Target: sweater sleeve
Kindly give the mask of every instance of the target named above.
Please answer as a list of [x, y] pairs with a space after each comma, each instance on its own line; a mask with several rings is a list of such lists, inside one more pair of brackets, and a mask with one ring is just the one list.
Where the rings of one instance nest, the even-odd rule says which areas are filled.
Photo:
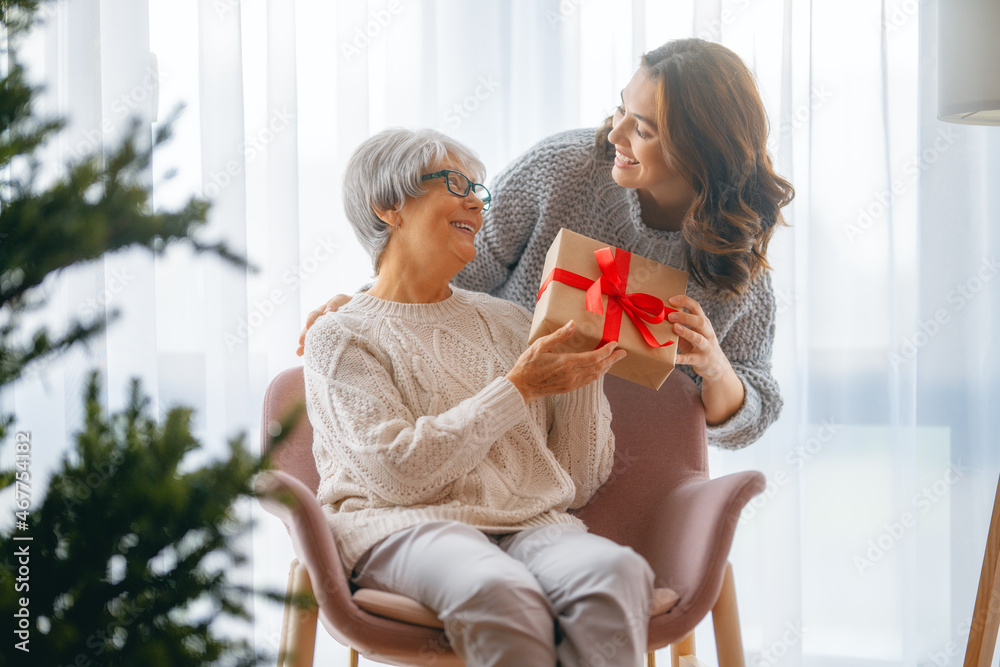
[[501, 172], [491, 187], [492, 202], [489, 210], [484, 213], [483, 227], [475, 237], [476, 257], [451, 281], [462, 288], [496, 295], [497, 291], [509, 278], [513, 270], [520, 260], [524, 250], [540, 218], [540, 196], [539, 175], [547, 172], [546, 153], [540, 153], [536, 149], [518, 158]]
[[603, 378], [569, 393], [548, 397], [553, 414], [552, 426], [550, 427], [548, 445], [562, 467], [568, 472], [576, 487], [576, 494], [570, 505], [571, 510], [584, 506], [597, 490], [609, 478], [613, 465], [615, 442], [611, 426], [611, 413], [609, 404], [604, 394]]
[[720, 345], [745, 388], [745, 397], [742, 407], [724, 423], [708, 426], [707, 434], [709, 443], [727, 449], [739, 449], [755, 442], [779, 416], [783, 403], [778, 385], [771, 371], [771, 357], [775, 330], [776, 308], [770, 277], [765, 274], [756, 284], [747, 301], [748, 307], [744, 308]]
[[307, 338], [304, 368], [308, 416], [314, 428], [315, 445], [355, 480], [389, 503], [406, 506], [428, 502], [450, 483], [473, 470], [485, 456], [494, 442], [526, 416], [524, 401], [516, 387], [504, 377], [497, 378], [474, 395], [438, 415], [414, 415], [406, 406], [386, 366], [387, 362], [369, 342], [337, 326], [336, 317], [327, 315], [314, 325]]

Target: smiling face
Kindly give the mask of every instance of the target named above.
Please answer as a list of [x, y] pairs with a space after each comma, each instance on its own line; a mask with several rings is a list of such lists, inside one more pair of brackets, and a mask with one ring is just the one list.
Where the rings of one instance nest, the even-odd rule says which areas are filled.
[[616, 183], [623, 187], [637, 189], [660, 201], [676, 200], [679, 195], [694, 194], [687, 182], [677, 171], [665, 155], [661, 135], [667, 129], [659, 127], [661, 114], [657, 108], [656, 97], [657, 82], [647, 74], [644, 68], [639, 68], [621, 94], [621, 104], [614, 112], [612, 129], [607, 139], [614, 144], [616, 151], [612, 176]]
[[[389, 212], [389, 223], [395, 227], [383, 257], [381, 275], [386, 271], [405, 271], [412, 276], [414, 272], [449, 273], [445, 280], [449, 280], [477, 256], [473, 240], [482, 225], [483, 202], [470, 191], [466, 197], [456, 196], [449, 191], [444, 178], [435, 178], [421, 182], [427, 193], [408, 200], [398, 212]], [[466, 174], [466, 169], [451, 157], [427, 169], [427, 174], [449, 168]]]

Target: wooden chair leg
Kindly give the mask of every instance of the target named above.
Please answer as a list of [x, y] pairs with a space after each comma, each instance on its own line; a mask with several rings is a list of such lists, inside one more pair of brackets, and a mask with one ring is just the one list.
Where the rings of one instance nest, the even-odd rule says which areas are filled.
[[358, 667], [359, 655], [357, 651], [353, 648], [350, 648], [349, 661], [349, 667]]
[[[288, 628], [292, 611], [292, 605], [286, 601], [283, 608], [283, 614], [279, 638], [277, 662], [277, 667], [285, 667], [286, 663], [286, 657], [288, 650]], [[293, 560], [290, 565], [288, 577], [286, 585], [286, 596], [290, 596], [294, 588], [294, 577], [297, 565], [297, 560]]]
[[[286, 601], [283, 617], [281, 635], [279, 641], [278, 667], [312, 667], [314, 655], [318, 616], [318, 608], [314, 605], [307, 607], [298, 607]], [[286, 593], [291, 596], [311, 595], [313, 593], [307, 569], [296, 560], [291, 563]]]
[[974, 607], [973, 616], [964, 664], [964, 667], [989, 667], [992, 663], [1000, 621], [1000, 484], [998, 484], [987, 540], [980, 580]]
[[646, 653], [645, 660], [645, 667], [656, 667], [656, 659], [654, 651], [650, 651]]
[[695, 656], [695, 637], [694, 630], [683, 639], [671, 645], [671, 667], [682, 667], [681, 656]]
[[731, 563], [727, 563], [721, 592], [712, 612], [718, 655], [719, 667], [745, 667], [745, 661], [742, 643], [734, 580]]

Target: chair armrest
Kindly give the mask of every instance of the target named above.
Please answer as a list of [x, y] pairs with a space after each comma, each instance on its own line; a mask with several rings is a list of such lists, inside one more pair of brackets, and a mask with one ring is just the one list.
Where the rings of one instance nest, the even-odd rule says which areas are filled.
[[348, 611], [355, 606], [351, 596], [351, 589], [332, 533], [314, 493], [304, 484], [290, 474], [280, 471], [271, 470], [260, 473], [253, 482], [261, 507], [279, 518], [288, 529], [298, 561], [307, 568], [317, 602], [321, 611], [335, 625], [343, 627], [353, 621]]
[[722, 586], [724, 573], [736, 527], [742, 508], [765, 488], [765, 477], [758, 471], [745, 471], [714, 479], [695, 478], [687, 480], [673, 489], [663, 498], [651, 517], [643, 552], [656, 575], [656, 586], [672, 588], [680, 593], [682, 599], [676, 608], [685, 614], [694, 608], [704, 609], [705, 614], [714, 605]]

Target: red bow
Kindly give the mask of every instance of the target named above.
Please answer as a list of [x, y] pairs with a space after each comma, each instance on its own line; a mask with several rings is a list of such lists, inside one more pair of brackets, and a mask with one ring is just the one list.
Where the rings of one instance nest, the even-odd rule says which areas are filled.
[[538, 293], [538, 300], [551, 282], [555, 281], [586, 290], [586, 310], [598, 314], [604, 314], [601, 295], [609, 295], [607, 314], [601, 340], [597, 347], [619, 338], [622, 313], [624, 312], [635, 325], [648, 345], [652, 347], [670, 346], [674, 341], [659, 343], [643, 322], [656, 323], [662, 322], [669, 313], [678, 311], [664, 305], [663, 301], [653, 295], [642, 293], [626, 293], [631, 253], [620, 249], [615, 252], [609, 246], [598, 250], [594, 253], [602, 274], [598, 279], [594, 280], [557, 267], [547, 276]]

